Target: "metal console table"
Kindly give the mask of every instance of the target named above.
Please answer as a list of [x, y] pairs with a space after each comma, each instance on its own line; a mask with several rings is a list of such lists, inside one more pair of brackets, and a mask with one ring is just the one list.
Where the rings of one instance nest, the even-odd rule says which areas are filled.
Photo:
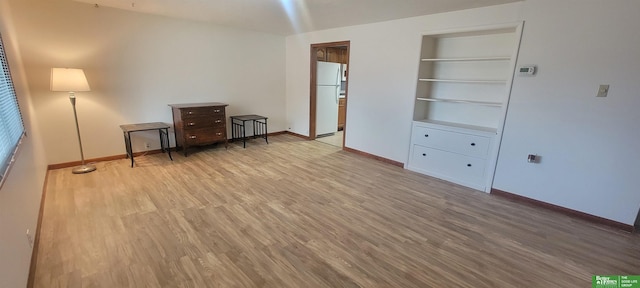
[[119, 125], [123, 132], [127, 157], [131, 159], [131, 168], [134, 164], [134, 159], [132, 150], [131, 139], [131, 133], [136, 132], [152, 130], [158, 130], [160, 139], [161, 146], [161, 150], [164, 154], [165, 150], [168, 154], [169, 158], [173, 161], [171, 154], [169, 141], [168, 134], [168, 130], [170, 126], [164, 123], [158, 122], [154, 122], [150, 123], [130, 124], [123, 125]]
[[246, 140], [247, 138], [245, 129], [246, 127], [246, 122], [251, 121], [253, 128], [253, 136], [254, 140], [257, 137], [264, 138], [268, 145], [267, 130], [267, 117], [258, 115], [250, 114], [252, 115], [248, 115], [230, 116], [231, 121], [232, 125], [232, 139], [233, 141], [241, 139], [243, 140], [243, 148], [246, 148]]

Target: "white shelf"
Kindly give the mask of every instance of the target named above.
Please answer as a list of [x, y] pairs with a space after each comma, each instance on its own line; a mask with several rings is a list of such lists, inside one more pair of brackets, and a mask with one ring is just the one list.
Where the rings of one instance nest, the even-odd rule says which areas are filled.
[[421, 61], [426, 62], [454, 62], [475, 61], [506, 61], [511, 59], [511, 57], [505, 56], [498, 56], [496, 57], [479, 57], [457, 58], [427, 58], [421, 59]]
[[423, 119], [421, 120], [415, 120], [415, 122], [422, 123], [439, 126], [443, 126], [453, 128], [459, 132], [465, 133], [464, 129], [465, 130], [469, 130], [483, 132], [488, 136], [494, 136], [498, 133], [496, 128], [471, 125], [453, 122], [440, 121], [428, 119]]
[[440, 79], [426, 78], [422, 78], [417, 80], [424, 82], [432, 82], [453, 83], [469, 83], [488, 84], [506, 84], [506, 80], [475, 80], [467, 79], [469, 80], [457, 79]]
[[419, 101], [438, 102], [459, 103], [470, 104], [487, 106], [494, 107], [500, 107], [504, 104], [501, 102], [477, 101], [469, 100], [462, 100], [448, 99], [426, 98], [424, 98], [420, 97], [416, 99]]

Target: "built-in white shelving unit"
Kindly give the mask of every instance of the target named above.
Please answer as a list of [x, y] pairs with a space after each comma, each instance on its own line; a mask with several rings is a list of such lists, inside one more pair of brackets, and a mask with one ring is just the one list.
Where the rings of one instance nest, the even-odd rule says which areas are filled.
[[408, 164], [409, 169], [488, 192], [490, 191], [504, 119], [508, 102], [523, 23], [510, 24], [431, 32], [422, 35], [422, 45], [418, 72], [410, 154]]

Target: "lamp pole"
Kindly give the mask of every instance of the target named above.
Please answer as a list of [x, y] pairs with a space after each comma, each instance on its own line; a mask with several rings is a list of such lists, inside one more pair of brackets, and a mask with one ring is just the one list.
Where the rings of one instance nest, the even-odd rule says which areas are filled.
[[81, 165], [73, 169], [72, 172], [75, 174], [79, 174], [88, 173], [96, 170], [95, 165], [89, 164], [85, 164], [83, 149], [79, 127], [76, 109], [76, 101], [75, 92], [69, 91], [69, 98], [73, 108], [74, 117], [76, 128], [77, 135], [80, 149], [81, 157]]

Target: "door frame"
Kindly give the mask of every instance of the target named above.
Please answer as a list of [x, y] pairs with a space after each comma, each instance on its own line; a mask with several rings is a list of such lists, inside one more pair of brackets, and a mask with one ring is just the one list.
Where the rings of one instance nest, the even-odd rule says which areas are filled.
[[[317, 52], [319, 48], [323, 48], [346, 47], [346, 59], [347, 69], [346, 74], [347, 84], [345, 88], [345, 111], [348, 111], [348, 88], [350, 65], [349, 67], [350, 49], [350, 41], [340, 41], [336, 42], [333, 42], [310, 44], [310, 101], [309, 114], [309, 139], [312, 140], [316, 139], [316, 118], [317, 114], [316, 107], [317, 94], [316, 96], [317, 70]], [[343, 129], [343, 134], [342, 147], [345, 148], [345, 140], [347, 124], [346, 117], [345, 118], [345, 123]]]

